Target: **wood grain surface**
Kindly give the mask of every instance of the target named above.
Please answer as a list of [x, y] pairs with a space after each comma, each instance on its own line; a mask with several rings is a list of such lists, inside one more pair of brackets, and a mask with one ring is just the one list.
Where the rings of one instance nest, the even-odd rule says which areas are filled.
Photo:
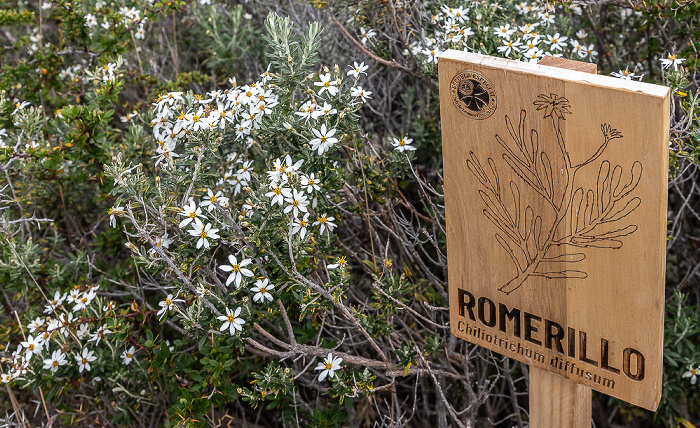
[[529, 395], [529, 428], [591, 428], [592, 422], [592, 417], [591, 413], [592, 405], [591, 389], [586, 386], [567, 380], [555, 374], [533, 366], [529, 371], [530, 386]]
[[451, 328], [454, 335], [562, 377], [654, 411], [661, 396], [669, 120], [670, 92], [666, 87], [456, 51], [447, 51], [439, 60], [440, 89], [447, 228]]

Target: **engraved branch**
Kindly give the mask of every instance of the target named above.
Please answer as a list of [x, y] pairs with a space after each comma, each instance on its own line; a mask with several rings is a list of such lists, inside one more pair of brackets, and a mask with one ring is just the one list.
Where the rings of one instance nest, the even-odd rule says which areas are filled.
[[[642, 173], [641, 162], [633, 162], [629, 181], [622, 181], [622, 167], [618, 165], [611, 169], [609, 160], [601, 161], [596, 186], [586, 191], [575, 182], [577, 172], [600, 158], [611, 141], [623, 137], [621, 133], [607, 124], [601, 124], [602, 143], [591, 157], [578, 164], [573, 165], [559, 126], [571, 112], [568, 100], [555, 94], [546, 95], [540, 94], [533, 103], [537, 111], [543, 112], [547, 124], [552, 126], [556, 136], [556, 142], [563, 164], [561, 171], [563, 186], [556, 182], [550, 157], [540, 143], [538, 130], [532, 128], [526, 133], [526, 110], [521, 110], [517, 126], [507, 114], [505, 120], [510, 139], [507, 143], [498, 133], [495, 139], [504, 150], [502, 158], [523, 183], [533, 189], [545, 203], [536, 205], [552, 210], [552, 216], [546, 216], [544, 212], [534, 212], [532, 206], [524, 204], [518, 182], [512, 180], [504, 187], [493, 159], [487, 158], [488, 168], [484, 168], [474, 153], [470, 151], [467, 166], [482, 186], [478, 193], [485, 205], [483, 214], [498, 230], [495, 235], [496, 240], [510, 258], [516, 270], [516, 276], [498, 289], [507, 294], [517, 290], [531, 275], [551, 279], [586, 278], [587, 274], [581, 270], [571, 269], [570, 265], [584, 260], [586, 256], [583, 252], [568, 253], [558, 248], [566, 246], [577, 248], [593, 247], [615, 249], [623, 247], [621, 238], [636, 232], [637, 226], [632, 224], [622, 227], [617, 225], [639, 207], [641, 199], [631, 195], [638, 184]], [[555, 219], [543, 227], [543, 217]]]

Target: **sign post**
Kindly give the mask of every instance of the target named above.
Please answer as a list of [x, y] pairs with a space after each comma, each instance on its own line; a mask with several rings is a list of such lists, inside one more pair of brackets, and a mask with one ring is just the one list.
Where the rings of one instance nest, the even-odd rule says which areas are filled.
[[661, 397], [670, 90], [665, 87], [584, 73], [578, 63], [552, 59], [552, 65], [569, 69], [526, 63], [449, 50], [439, 60], [448, 253], [451, 330], [454, 335], [530, 365], [530, 427], [590, 427], [591, 388], [654, 411]]

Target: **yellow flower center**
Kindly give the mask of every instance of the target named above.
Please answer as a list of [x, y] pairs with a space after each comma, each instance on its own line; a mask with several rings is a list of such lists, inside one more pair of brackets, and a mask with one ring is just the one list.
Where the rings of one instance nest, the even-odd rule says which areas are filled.
[[200, 116], [193, 116], [193, 122], [198, 122], [200, 120]]
[[84, 365], [88, 363], [87, 359], [86, 358], [82, 358], [81, 363]]
[[236, 264], [232, 266], [233, 273], [234, 272], [240, 272], [241, 268], [239, 264]]
[[326, 370], [330, 370], [332, 368], [332, 364], [327, 362], [324, 365], [324, 366]]
[[228, 315], [227, 318], [228, 322], [234, 322], [235, 318], [233, 315]]
[[207, 232], [204, 230], [202, 230], [199, 235], [200, 235], [201, 238], [205, 238], [207, 236]]

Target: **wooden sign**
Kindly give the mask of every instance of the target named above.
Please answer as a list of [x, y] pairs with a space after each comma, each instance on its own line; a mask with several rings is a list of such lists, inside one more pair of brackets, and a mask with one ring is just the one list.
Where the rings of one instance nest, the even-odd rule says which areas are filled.
[[439, 58], [439, 68], [445, 190], [451, 328], [454, 335], [532, 366], [654, 411], [661, 398], [670, 92], [666, 87], [456, 51], [448, 51]]

